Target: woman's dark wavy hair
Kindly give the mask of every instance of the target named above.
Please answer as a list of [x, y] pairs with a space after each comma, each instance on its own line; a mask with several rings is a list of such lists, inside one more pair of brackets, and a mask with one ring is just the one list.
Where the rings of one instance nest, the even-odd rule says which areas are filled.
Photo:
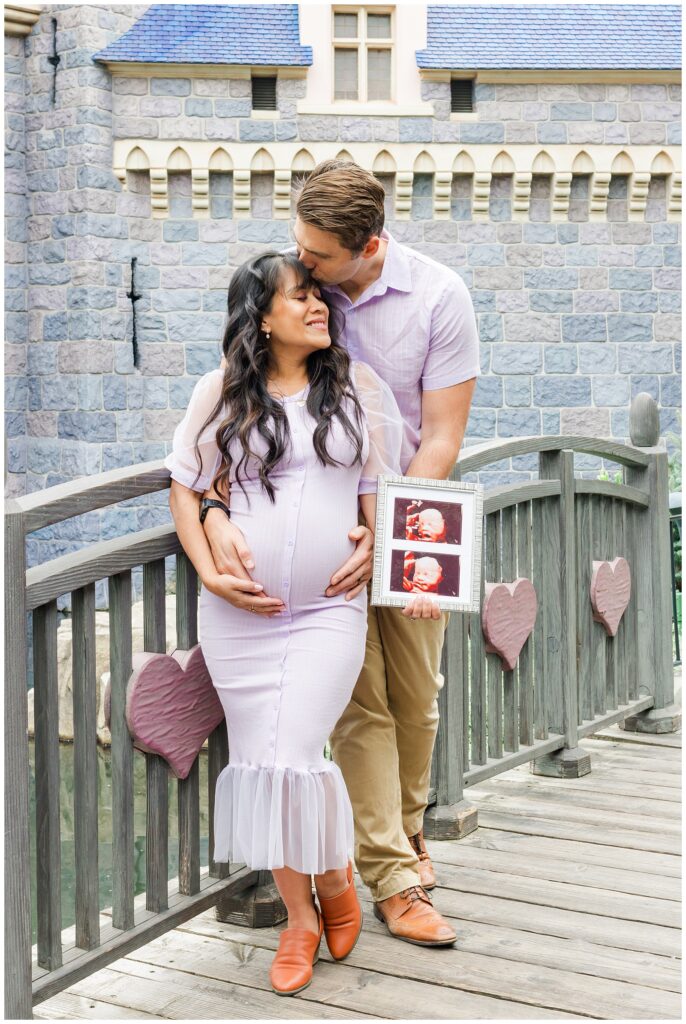
[[[275, 488], [269, 476], [291, 445], [288, 419], [283, 404], [270, 395], [267, 388], [268, 373], [272, 366], [269, 342], [261, 327], [263, 317], [269, 313], [274, 296], [283, 286], [284, 272], [289, 268], [295, 272], [298, 286], [308, 290], [314, 283], [308, 270], [293, 254], [270, 252], [245, 263], [235, 271], [230, 283], [228, 295], [229, 316], [223, 339], [223, 353], [227, 363], [220, 398], [196, 437], [196, 455], [201, 466], [198, 440], [206, 426], [226, 408], [230, 411], [217, 430], [216, 440], [223, 459], [213, 489], [219, 494], [228, 485], [232, 462], [230, 447], [235, 438], [240, 442], [242, 454], [235, 467], [236, 479], [245, 493], [242, 478], [250, 458], [257, 463], [260, 482], [271, 501], [275, 502]], [[313, 436], [315, 452], [323, 465], [342, 465], [327, 452], [327, 440], [334, 417], [339, 420], [355, 451], [352, 464], [362, 461], [362, 412], [350, 379], [350, 362], [348, 354], [338, 343], [342, 327], [341, 313], [322, 296], [329, 310], [330, 346], [312, 353], [306, 361], [310, 387], [307, 397], [307, 410], [318, 421]], [[251, 448], [250, 440], [254, 429], [267, 444], [267, 452], [263, 457]], [[352, 421], [345, 409], [345, 398], [350, 399], [354, 414]]]

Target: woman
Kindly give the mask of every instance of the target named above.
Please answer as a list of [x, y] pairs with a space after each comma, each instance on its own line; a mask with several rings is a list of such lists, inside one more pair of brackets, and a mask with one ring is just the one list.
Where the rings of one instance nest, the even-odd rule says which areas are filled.
[[[273, 990], [291, 995], [309, 985], [323, 931], [334, 959], [346, 957], [359, 937], [362, 917], [352, 878], [353, 823], [349, 799], [339, 768], [322, 756], [326, 740], [349, 700], [363, 661], [366, 631], [366, 592], [352, 598], [323, 596], [330, 577], [355, 548], [347, 534], [360, 509], [370, 528], [374, 526], [377, 473], [398, 471], [403, 424], [390, 390], [366, 364], [350, 365], [328, 307], [305, 268], [293, 255], [268, 253], [237, 269], [229, 287], [229, 318], [223, 343], [225, 366], [199, 380], [166, 462], [172, 476], [170, 503], [179, 538], [202, 580], [199, 615], [202, 650], [226, 715], [230, 760], [216, 783], [214, 860], [244, 862], [254, 869], [271, 869], [289, 915], [270, 974]], [[227, 512], [244, 533], [265, 591], [253, 583], [238, 597], [217, 572], [198, 515], [200, 497], [213, 480], [217, 498], [230, 494]], [[422, 598], [411, 606], [407, 614], [430, 617]], [[320, 905], [312, 897], [312, 875]]]

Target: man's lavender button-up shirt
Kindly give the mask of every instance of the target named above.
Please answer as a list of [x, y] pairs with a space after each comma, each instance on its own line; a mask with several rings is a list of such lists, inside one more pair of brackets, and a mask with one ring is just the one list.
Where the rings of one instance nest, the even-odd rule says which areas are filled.
[[381, 236], [388, 243], [382, 274], [354, 303], [338, 286], [326, 286], [327, 296], [345, 316], [345, 326], [341, 340], [352, 359], [368, 363], [391, 388], [405, 422], [406, 441], [401, 462], [404, 473], [420, 443], [422, 392], [450, 387], [480, 375], [477, 326], [471, 297], [462, 279], [451, 270], [426, 256], [398, 243], [385, 230]]

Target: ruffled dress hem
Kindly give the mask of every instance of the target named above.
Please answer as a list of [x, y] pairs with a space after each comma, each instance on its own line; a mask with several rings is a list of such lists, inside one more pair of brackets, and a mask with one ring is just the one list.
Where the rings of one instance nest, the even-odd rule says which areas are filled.
[[214, 860], [218, 862], [244, 863], [253, 869], [276, 869], [287, 867], [304, 874], [314, 874], [345, 867], [352, 856], [354, 839], [352, 809], [340, 769], [332, 762], [326, 761], [323, 766], [310, 769], [276, 766], [259, 766], [244, 764], [228, 764], [219, 775], [216, 787], [214, 818], [215, 829]]

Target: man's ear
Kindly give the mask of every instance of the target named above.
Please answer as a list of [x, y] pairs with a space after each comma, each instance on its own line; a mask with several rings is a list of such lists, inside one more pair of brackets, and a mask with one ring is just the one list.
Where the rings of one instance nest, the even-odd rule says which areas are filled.
[[376, 235], [369, 239], [361, 253], [361, 258], [365, 259], [369, 259], [376, 255], [379, 249], [380, 243], [380, 237]]

